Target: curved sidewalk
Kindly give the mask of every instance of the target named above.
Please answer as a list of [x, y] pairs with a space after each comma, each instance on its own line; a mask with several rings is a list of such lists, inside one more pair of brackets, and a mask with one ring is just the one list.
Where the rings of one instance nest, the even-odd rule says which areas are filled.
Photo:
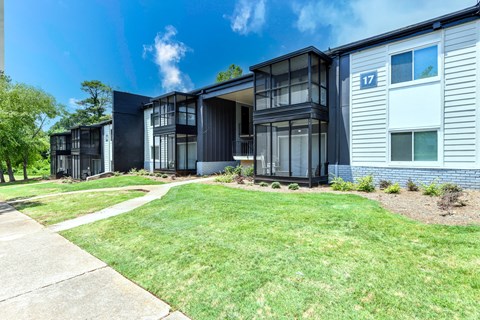
[[[161, 185], [150, 186], [150, 191], [144, 196], [128, 200], [102, 210], [73, 219], [65, 221], [49, 226], [48, 229], [55, 232], [58, 232], [70, 229], [86, 224], [105, 219], [128, 212], [154, 200], [162, 198], [172, 187], [193, 183], [199, 183], [215, 179], [211, 177], [210, 178], [206, 178], [169, 183]], [[90, 190], [90, 192], [94, 192], [97, 190]]]

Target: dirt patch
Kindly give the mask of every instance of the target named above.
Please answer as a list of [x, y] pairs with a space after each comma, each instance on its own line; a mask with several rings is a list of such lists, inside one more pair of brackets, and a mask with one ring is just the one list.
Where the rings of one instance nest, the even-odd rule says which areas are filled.
[[298, 190], [288, 190], [287, 186], [282, 185], [281, 189], [273, 189], [269, 187], [261, 187], [257, 184], [246, 182], [245, 184], [229, 183], [219, 183], [211, 181], [206, 183], [248, 190], [254, 190], [266, 192], [297, 193], [318, 193], [327, 192], [331, 193], [354, 194], [380, 202], [384, 208], [392, 212], [403, 215], [415, 220], [425, 223], [432, 224], [455, 225], [480, 225], [480, 191], [476, 190], [465, 190], [462, 198], [467, 206], [459, 207], [452, 207], [450, 215], [445, 211], [439, 209], [437, 203], [440, 197], [432, 197], [423, 195], [421, 191], [413, 192], [402, 189], [400, 194], [387, 194], [380, 190], [370, 193], [366, 193], [354, 191], [350, 192], [345, 192], [333, 191], [327, 186], [321, 186], [314, 188], [304, 188], [302, 187]]

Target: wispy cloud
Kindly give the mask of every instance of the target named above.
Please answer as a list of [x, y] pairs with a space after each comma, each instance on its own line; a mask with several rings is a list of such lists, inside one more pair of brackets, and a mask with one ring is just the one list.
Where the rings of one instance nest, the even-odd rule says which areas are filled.
[[231, 16], [225, 15], [224, 17], [230, 20], [231, 24], [231, 27], [233, 31], [243, 35], [246, 35], [252, 32], [256, 33], [260, 33], [265, 22], [266, 10], [266, 0], [238, 0], [235, 6], [234, 12]]
[[158, 66], [162, 81], [162, 86], [164, 90], [169, 91], [175, 90], [182, 91], [190, 91], [193, 85], [188, 75], [182, 72], [179, 67], [179, 63], [191, 49], [187, 47], [184, 43], [177, 40], [175, 38], [177, 31], [174, 26], [169, 25], [165, 27], [165, 33], [158, 33], [155, 38], [153, 45], [144, 45], [143, 58], [146, 58], [148, 54], [152, 54], [154, 58], [154, 62]]
[[323, 27], [331, 27], [332, 46], [339, 45], [358, 40], [431, 18], [474, 5], [476, 0], [443, 1], [440, 6], [438, 0], [408, 0], [396, 1], [374, 0], [358, 0], [334, 2], [327, 0], [317, 0], [304, 3], [295, 3], [292, 8], [297, 18], [294, 26], [301, 32], [313, 34]]
[[68, 99], [68, 108], [72, 110], [72, 109], [76, 109], [78, 107], [77, 100], [77, 99], [72, 97]]

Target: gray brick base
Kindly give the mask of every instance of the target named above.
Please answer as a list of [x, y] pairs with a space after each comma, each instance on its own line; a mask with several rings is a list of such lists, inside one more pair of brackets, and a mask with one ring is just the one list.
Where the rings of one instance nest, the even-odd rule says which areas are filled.
[[221, 162], [197, 162], [197, 174], [200, 175], [205, 175], [217, 173], [223, 171], [226, 166], [236, 166], [240, 163], [237, 161], [223, 161]]
[[381, 180], [389, 180], [394, 183], [397, 182], [404, 187], [408, 179], [412, 179], [416, 183], [429, 183], [436, 180], [440, 183], [455, 183], [464, 188], [471, 189], [480, 189], [480, 169], [437, 169], [403, 168], [368, 167], [344, 165], [329, 165], [329, 173], [330, 177], [337, 175], [347, 181], [353, 181], [361, 177], [368, 175], [372, 175], [376, 184]]

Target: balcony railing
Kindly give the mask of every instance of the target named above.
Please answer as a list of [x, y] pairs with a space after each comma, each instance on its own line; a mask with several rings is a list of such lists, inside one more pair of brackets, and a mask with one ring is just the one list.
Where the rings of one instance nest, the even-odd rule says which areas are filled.
[[234, 141], [233, 143], [233, 147], [232, 154], [233, 152], [233, 157], [253, 157], [254, 153], [254, 147], [253, 140], [241, 140], [239, 141]]

